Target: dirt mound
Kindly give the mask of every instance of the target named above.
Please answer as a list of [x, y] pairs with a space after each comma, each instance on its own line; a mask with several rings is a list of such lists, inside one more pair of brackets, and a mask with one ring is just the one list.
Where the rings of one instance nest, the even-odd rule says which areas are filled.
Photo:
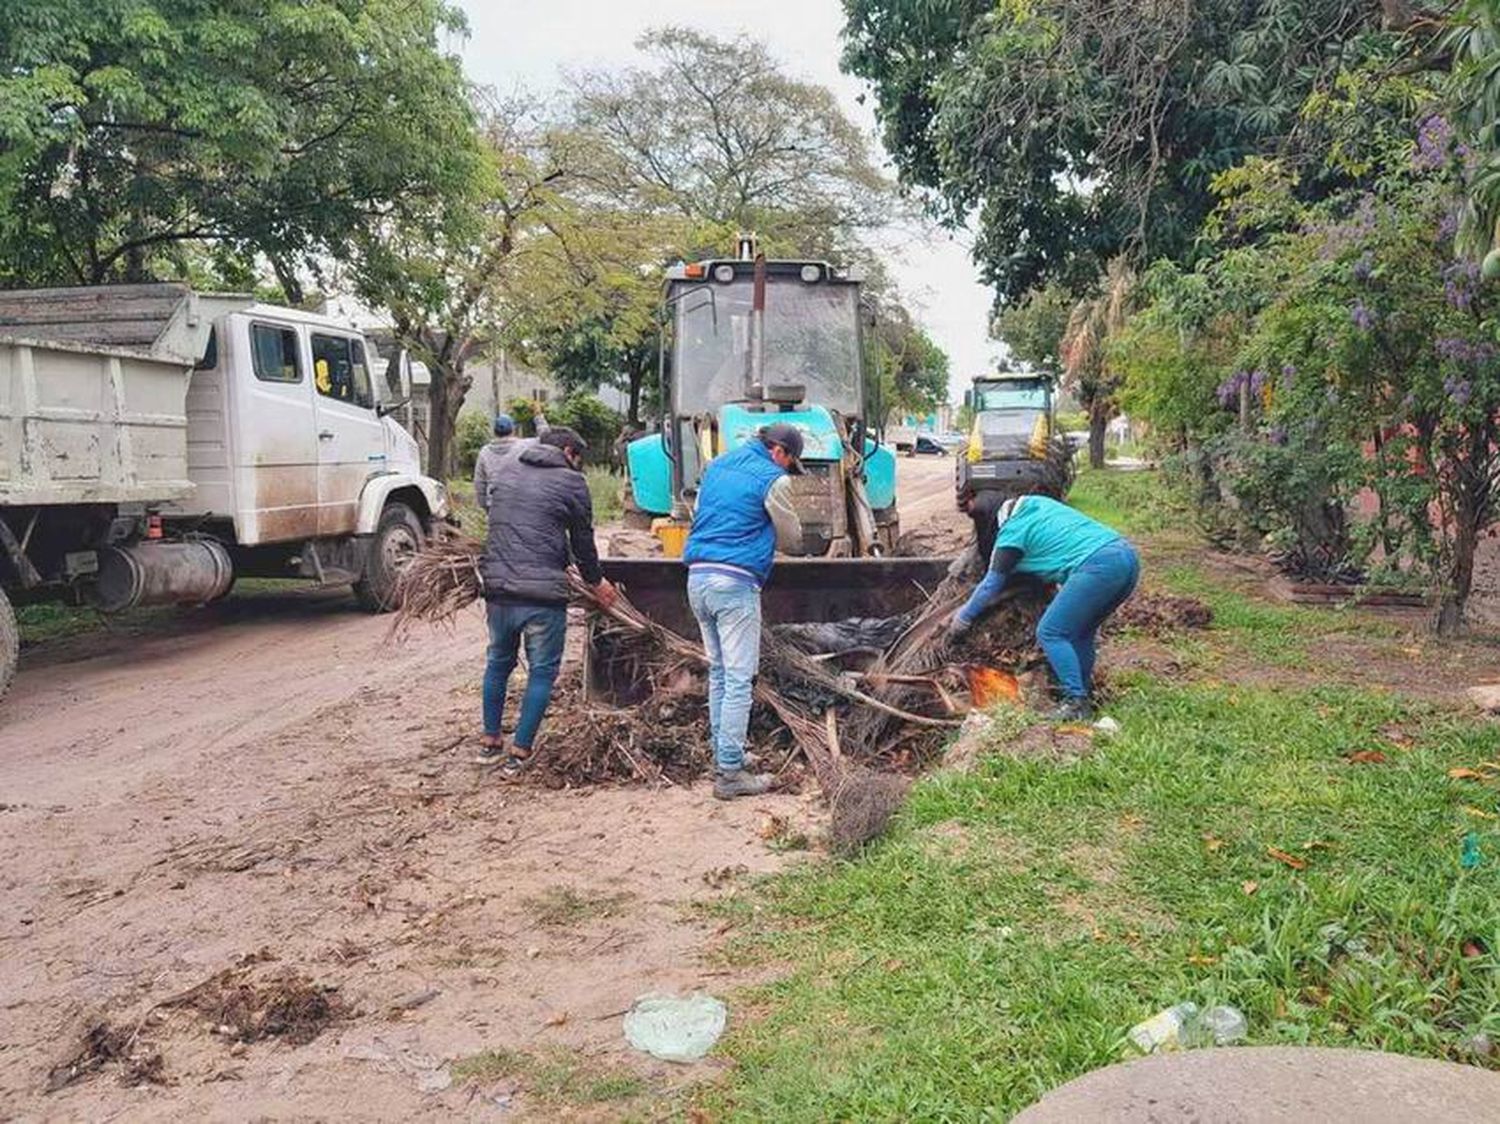
[[250, 1043], [276, 1037], [293, 1045], [304, 1045], [316, 1039], [329, 1025], [352, 1014], [336, 991], [287, 968], [258, 983], [245, 977], [248, 965], [225, 970], [160, 1006], [193, 1010], [206, 1017], [214, 1032], [234, 1042]]
[[46, 1086], [46, 1092], [54, 1092], [96, 1073], [108, 1066], [119, 1064], [121, 1084], [165, 1083], [164, 1061], [160, 1051], [139, 1042], [139, 1028], [131, 1030], [101, 1020], [91, 1024], [85, 1029], [77, 1046], [72, 1054], [49, 1071]]
[[1154, 636], [1183, 631], [1208, 629], [1213, 624], [1213, 609], [1197, 598], [1148, 593], [1137, 593], [1111, 616], [1108, 626], [1109, 630], [1133, 629]]

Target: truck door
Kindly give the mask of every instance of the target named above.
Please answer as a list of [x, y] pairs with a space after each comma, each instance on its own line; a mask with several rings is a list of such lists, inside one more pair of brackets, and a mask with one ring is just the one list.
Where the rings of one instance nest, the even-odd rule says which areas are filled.
[[256, 317], [244, 322], [248, 337], [235, 334], [236, 344], [246, 339], [250, 352], [248, 365], [235, 356], [229, 366], [235, 406], [233, 421], [235, 520], [238, 541], [244, 545], [298, 540], [315, 535], [318, 522], [317, 443], [313, 421], [313, 397], [299, 330], [294, 326]]
[[313, 330], [310, 335], [316, 405], [316, 428], [318, 447], [318, 479], [319, 534], [323, 536], [352, 534], [356, 530], [359, 502], [365, 480], [386, 470], [385, 431], [375, 411], [375, 397], [362, 339]]

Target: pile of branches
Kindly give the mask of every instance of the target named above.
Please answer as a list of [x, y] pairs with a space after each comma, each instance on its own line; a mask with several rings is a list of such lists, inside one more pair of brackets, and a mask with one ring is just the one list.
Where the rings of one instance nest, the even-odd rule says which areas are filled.
[[[774, 717], [781, 733], [807, 762], [831, 808], [834, 847], [852, 850], [878, 834], [905, 797], [906, 779], [876, 768], [895, 754], [932, 753], [967, 711], [954, 675], [961, 660], [1005, 661], [1011, 666], [1034, 659], [1030, 640], [1041, 605], [1021, 587], [967, 640], [961, 653], [950, 650], [945, 626], [977, 575], [971, 558], [968, 568], [957, 564], [927, 605], [888, 627], [895, 640], [879, 650], [860, 652], [864, 666], [850, 670], [832, 653], [810, 652], [806, 634], [769, 630], [763, 634], [761, 674], [753, 690], [756, 703]], [[573, 596], [596, 613], [592, 660], [606, 662], [605, 679], [636, 685], [633, 711], [584, 706], [578, 686], [568, 685], [563, 695], [578, 694], [568, 712], [568, 729], [556, 739], [538, 767], [565, 784], [633, 776], [643, 780], [679, 782], [698, 774], [707, 764], [708, 728], [699, 684], [708, 661], [702, 646], [647, 617], [622, 593], [606, 608], [589, 585], [572, 575]], [[481, 595], [476, 541], [459, 537], [436, 542], [421, 551], [402, 574], [394, 632], [404, 635], [414, 623], [446, 624]]]

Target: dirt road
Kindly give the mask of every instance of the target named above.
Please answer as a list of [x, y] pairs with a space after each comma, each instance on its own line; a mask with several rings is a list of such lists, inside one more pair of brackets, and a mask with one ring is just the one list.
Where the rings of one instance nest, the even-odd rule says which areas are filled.
[[[645, 1077], [649, 1096], [664, 1097], [682, 1076], [625, 1049], [618, 1014], [651, 989], [730, 991], [740, 977], [707, 959], [725, 932], [697, 906], [734, 892], [738, 878], [784, 864], [758, 834], [770, 812], [808, 825], [812, 805], [790, 794], [722, 806], [703, 789], [552, 792], [504, 787], [470, 763], [484, 636], [477, 610], [450, 631], [423, 633], [400, 647], [386, 643], [387, 622], [359, 613], [345, 593], [240, 594], [214, 609], [168, 617], [140, 632], [94, 635], [31, 649], [0, 713], [0, 923], [0, 1119], [333, 1117], [353, 1120], [475, 1115], [488, 1097], [492, 1116], [517, 1088], [513, 1076], [446, 1089], [447, 1063], [485, 1050], [564, 1051], [581, 1066], [624, 1065]], [[166, 1001], [261, 951], [275, 958], [247, 970], [260, 979], [291, 972], [333, 992], [350, 1014], [308, 1044], [237, 1043], [201, 1011]], [[100, 1022], [119, 1028], [131, 1054], [161, 1054], [161, 1083], [122, 1084], [116, 1062], [49, 1094], [49, 1075]], [[902, 461], [909, 520], [949, 501], [951, 459]], [[522, 1081], [514, 1107], [535, 1107]], [[392, 1007], [413, 994], [424, 999], [409, 1012]]]

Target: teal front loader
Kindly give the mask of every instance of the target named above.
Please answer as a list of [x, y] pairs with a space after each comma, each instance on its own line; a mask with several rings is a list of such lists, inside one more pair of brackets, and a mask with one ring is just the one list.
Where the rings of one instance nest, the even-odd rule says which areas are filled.
[[661, 365], [663, 414], [657, 430], [628, 445], [629, 507], [652, 526], [664, 549], [662, 559], [604, 559], [606, 573], [625, 584], [632, 601], [665, 623], [690, 631], [685, 601], [685, 568], [679, 560], [689, 530], [703, 472], [711, 459], [754, 439], [771, 422], [790, 423], [803, 433], [805, 474], [791, 479], [803, 533], [797, 552], [779, 560], [762, 600], [767, 623], [894, 615], [920, 603], [943, 577], [949, 558], [899, 558], [896, 458], [868, 423], [859, 280], [819, 261], [767, 260], [743, 242], [738, 257], [677, 265], [667, 273]]

